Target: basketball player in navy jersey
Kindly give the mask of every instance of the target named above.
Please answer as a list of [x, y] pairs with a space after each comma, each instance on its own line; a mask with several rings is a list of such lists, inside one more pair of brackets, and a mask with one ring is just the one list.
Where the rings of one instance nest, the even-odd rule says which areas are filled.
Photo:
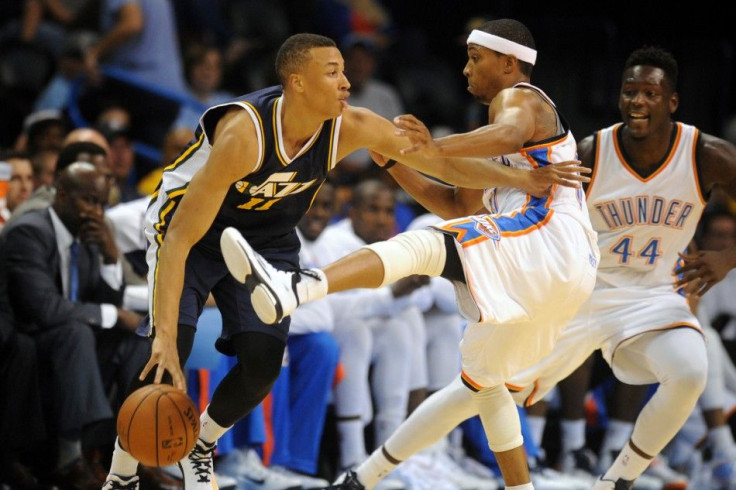
[[[347, 106], [350, 85], [344, 74], [344, 61], [333, 40], [313, 34], [296, 34], [285, 41], [276, 57], [276, 69], [282, 85], [266, 88], [209, 109], [202, 115], [195, 141], [163, 172], [162, 181], [148, 209], [146, 231], [150, 244], [148, 252], [152, 353], [139, 378], [142, 383], [169, 381], [181, 389], [185, 384], [182, 367], [192, 348], [197, 320], [210, 291], [223, 315], [223, 331], [216, 347], [223, 353], [237, 356], [238, 362], [218, 386], [207, 409], [202, 413], [200, 437], [191, 454], [180, 462], [187, 490], [216, 488], [212, 458], [217, 439], [265, 398], [279, 373], [289, 326], [288, 318], [275, 325], [265, 325], [252, 310], [248, 289], [229, 275], [220, 251], [220, 234], [227, 227], [235, 227], [274, 267], [284, 270], [298, 270], [299, 241], [294, 228], [309, 207], [325, 176], [343, 157], [360, 148], [374, 149], [391, 158], [400, 158], [400, 150], [407, 146], [407, 139], [396, 135], [394, 125], [369, 110]], [[519, 187], [535, 195], [543, 195], [552, 184], [576, 187], [585, 178], [574, 161], [533, 171], [517, 170], [485, 160], [474, 162], [502, 186]], [[105, 488], [138, 488], [137, 461], [117, 444]], [[431, 165], [430, 161], [415, 155], [416, 166]]]

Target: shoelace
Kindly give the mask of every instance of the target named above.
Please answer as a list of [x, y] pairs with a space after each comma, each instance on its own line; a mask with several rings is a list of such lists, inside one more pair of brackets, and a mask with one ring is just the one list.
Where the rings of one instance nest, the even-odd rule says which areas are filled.
[[198, 482], [208, 483], [210, 481], [212, 462], [212, 456], [215, 450], [216, 444], [209, 448], [197, 442], [188, 459], [195, 474], [198, 478]]
[[113, 479], [107, 480], [103, 488], [106, 490], [135, 490], [137, 487], [139, 481], [138, 477], [132, 477], [126, 480], [121, 478], [121, 481]]

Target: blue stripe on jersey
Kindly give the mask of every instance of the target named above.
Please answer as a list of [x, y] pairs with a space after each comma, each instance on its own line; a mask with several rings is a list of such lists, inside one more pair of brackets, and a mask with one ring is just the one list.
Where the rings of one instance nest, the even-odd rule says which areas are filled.
[[536, 163], [539, 167], [543, 167], [548, 165], [551, 163], [548, 159], [548, 152], [550, 148], [547, 146], [537, 148], [526, 151], [523, 152], [533, 158]]

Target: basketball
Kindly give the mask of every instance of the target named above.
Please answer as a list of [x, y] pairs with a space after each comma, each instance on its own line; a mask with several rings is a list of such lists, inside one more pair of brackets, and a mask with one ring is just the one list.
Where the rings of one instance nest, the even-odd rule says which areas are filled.
[[185, 392], [166, 384], [151, 384], [136, 390], [126, 399], [120, 409], [117, 419], [117, 430], [121, 446], [143, 465], [156, 467], [174, 464], [189, 454], [199, 435], [200, 426], [199, 413], [194, 403]]

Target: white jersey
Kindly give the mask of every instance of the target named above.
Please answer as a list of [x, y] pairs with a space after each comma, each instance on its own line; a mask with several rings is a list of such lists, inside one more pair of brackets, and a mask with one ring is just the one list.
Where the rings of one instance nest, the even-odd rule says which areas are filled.
[[[576, 142], [572, 132], [567, 130], [557, 115], [557, 136], [526, 146], [516, 153], [504, 155], [492, 159], [511, 167], [529, 170], [552, 163], [567, 161], [577, 159]], [[524, 192], [516, 188], [503, 187], [486, 189], [483, 196], [483, 202], [487, 210], [492, 214], [503, 214], [517, 212], [535, 204], [536, 200]], [[578, 217], [586, 228], [590, 228], [588, 212], [581, 204], [583, 200], [581, 190], [559, 186], [553, 190], [549, 200], [544, 205], [551, 209]], [[537, 92], [544, 101], [554, 108], [557, 108], [550, 98], [540, 89], [530, 84], [524, 83], [518, 83], [515, 88], [528, 88]]]
[[678, 252], [683, 252], [692, 238], [706, 203], [700, 186], [695, 159], [698, 130], [690, 125], [677, 123], [670, 150], [659, 168], [651, 175], [642, 178], [627, 162], [619, 140], [621, 123], [597, 132], [594, 172], [587, 191], [587, 202], [593, 226], [598, 233], [598, 242], [601, 255], [597, 287], [661, 287], [673, 284], [673, 272], [679, 260]]

